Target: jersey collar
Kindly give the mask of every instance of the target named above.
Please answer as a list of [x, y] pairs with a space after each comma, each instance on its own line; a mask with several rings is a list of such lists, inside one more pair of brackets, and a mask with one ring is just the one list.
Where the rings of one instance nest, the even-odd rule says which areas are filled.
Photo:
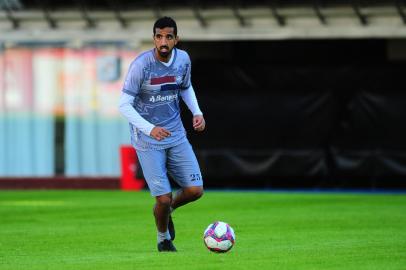
[[169, 61], [170, 64], [168, 65], [166, 65], [156, 57], [155, 52], [156, 48], [154, 48], [153, 53], [154, 57], [156, 60], [158, 62], [165, 67], [169, 68], [170, 67], [172, 66], [176, 59], [177, 53], [177, 49], [175, 46], [172, 51], [171, 59]]

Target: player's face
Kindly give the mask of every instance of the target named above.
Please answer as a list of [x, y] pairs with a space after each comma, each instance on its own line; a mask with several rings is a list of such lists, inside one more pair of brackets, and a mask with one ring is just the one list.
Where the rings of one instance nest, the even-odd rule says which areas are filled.
[[168, 60], [174, 47], [177, 43], [178, 42], [178, 38], [174, 33], [174, 28], [170, 27], [167, 27], [162, 29], [156, 28], [155, 30], [155, 34], [153, 37], [154, 42], [159, 60], [164, 61]]

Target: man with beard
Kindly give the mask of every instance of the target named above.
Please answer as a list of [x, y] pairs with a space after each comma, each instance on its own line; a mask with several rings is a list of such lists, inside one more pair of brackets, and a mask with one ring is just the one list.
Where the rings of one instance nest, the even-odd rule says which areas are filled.
[[[183, 99], [193, 115], [192, 124], [195, 131], [202, 132], [205, 128], [205, 121], [198, 104], [194, 90], [191, 84], [191, 64], [189, 56], [185, 51], [175, 48], [178, 41], [176, 21], [169, 17], [164, 17], [157, 20], [153, 27], [153, 40], [155, 48], [141, 53], [131, 64], [123, 86], [119, 108], [121, 113], [126, 117], [130, 124], [131, 142], [137, 153], [144, 175], [152, 196], [154, 196], [156, 201], [153, 211], [157, 229], [158, 251], [177, 251], [172, 242], [176, 236], [171, 214], [176, 208], [196, 200], [203, 195], [203, 182], [199, 166], [192, 148], [187, 138], [180, 116], [179, 97]], [[178, 183], [181, 188], [173, 197], [168, 174]]]

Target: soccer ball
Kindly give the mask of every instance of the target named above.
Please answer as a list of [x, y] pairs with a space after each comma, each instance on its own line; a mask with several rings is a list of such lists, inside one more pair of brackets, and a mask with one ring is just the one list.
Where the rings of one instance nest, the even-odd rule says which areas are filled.
[[224, 222], [216, 221], [208, 226], [204, 233], [204, 242], [206, 246], [210, 251], [217, 252], [221, 253], [229, 251], [233, 246], [235, 242], [235, 235], [234, 231], [231, 226]]

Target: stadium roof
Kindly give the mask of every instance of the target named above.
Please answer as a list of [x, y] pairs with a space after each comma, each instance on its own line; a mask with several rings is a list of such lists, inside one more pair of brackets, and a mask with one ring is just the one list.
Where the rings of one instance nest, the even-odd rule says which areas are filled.
[[406, 38], [406, 13], [404, 0], [385, 1], [381, 0], [241, 0], [174, 0], [170, 1], [158, 0], [53, 0], [0, 0], [0, 41], [32, 41], [40, 39], [45, 41], [88, 40], [103, 41], [116, 40], [140, 42], [151, 39], [151, 26], [156, 18], [165, 15], [174, 17], [180, 26], [179, 33], [183, 40], [259, 40], [301, 38]]

